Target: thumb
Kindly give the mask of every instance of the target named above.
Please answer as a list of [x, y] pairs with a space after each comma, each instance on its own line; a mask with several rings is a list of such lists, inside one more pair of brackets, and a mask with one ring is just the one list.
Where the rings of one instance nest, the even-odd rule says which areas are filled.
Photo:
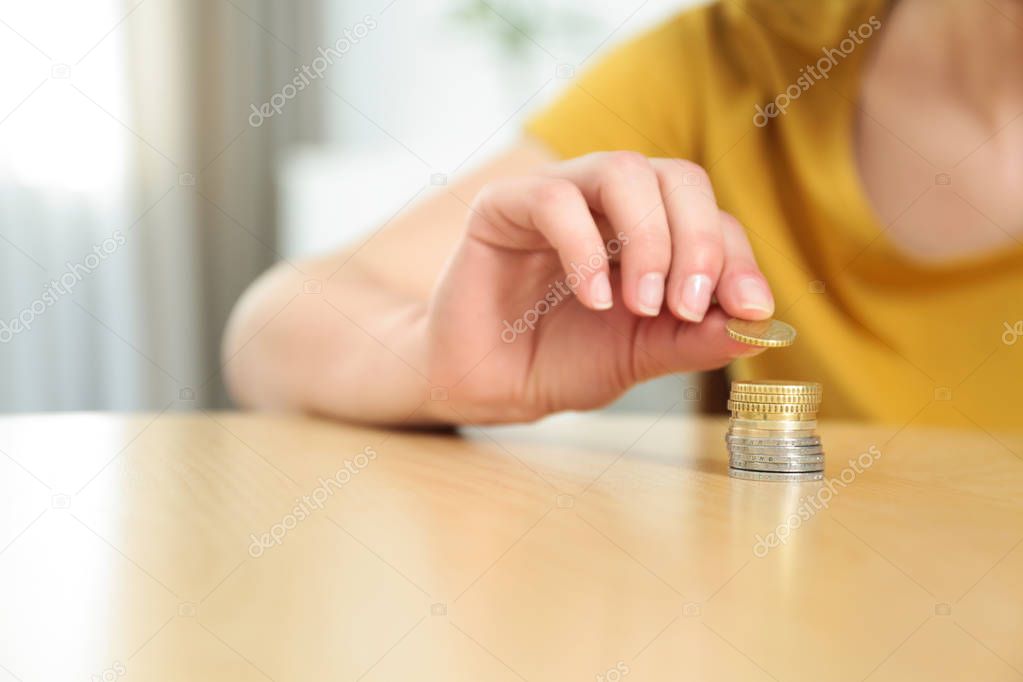
[[645, 381], [665, 374], [713, 370], [726, 366], [736, 358], [753, 356], [764, 352], [765, 348], [748, 345], [734, 340], [728, 334], [724, 325], [730, 317], [718, 307], [713, 307], [701, 323], [682, 322], [666, 311], [654, 319], [639, 321], [633, 341], [633, 364], [637, 381]]

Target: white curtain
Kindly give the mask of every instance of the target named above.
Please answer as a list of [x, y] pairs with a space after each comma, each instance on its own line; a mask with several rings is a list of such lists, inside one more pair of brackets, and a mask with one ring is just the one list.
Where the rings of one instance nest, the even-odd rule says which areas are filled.
[[317, 92], [305, 93], [272, 121], [255, 129], [249, 122], [250, 107], [268, 100], [318, 46], [317, 2], [286, 5], [268, 0], [51, 0], [0, 5], [0, 167], [0, 410], [156, 409], [224, 404], [217, 351], [224, 321], [237, 295], [256, 274], [276, 259], [275, 169], [286, 148], [295, 141], [315, 141], [319, 135]]

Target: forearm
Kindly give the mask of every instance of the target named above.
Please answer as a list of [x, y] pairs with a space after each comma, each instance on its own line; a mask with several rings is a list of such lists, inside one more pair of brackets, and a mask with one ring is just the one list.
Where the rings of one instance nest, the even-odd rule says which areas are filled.
[[425, 301], [394, 292], [356, 268], [348, 266], [332, 277], [328, 267], [313, 266], [309, 275], [282, 264], [262, 277], [239, 302], [228, 328], [224, 343], [226, 380], [236, 400], [246, 407], [312, 412], [346, 420], [391, 425], [428, 425], [442, 422], [430, 409], [431, 387], [425, 362]]
[[470, 214], [469, 206], [482, 187], [499, 179], [524, 175], [553, 160], [551, 153], [533, 142], [523, 142], [485, 166], [409, 206], [348, 251], [293, 265], [280, 264], [253, 284], [236, 306], [224, 339], [225, 379], [234, 398], [245, 407], [313, 412], [342, 419], [390, 425], [435, 425], [465, 420], [468, 410], [435, 399], [426, 365], [427, 349], [426, 314], [429, 297], [462, 237]]

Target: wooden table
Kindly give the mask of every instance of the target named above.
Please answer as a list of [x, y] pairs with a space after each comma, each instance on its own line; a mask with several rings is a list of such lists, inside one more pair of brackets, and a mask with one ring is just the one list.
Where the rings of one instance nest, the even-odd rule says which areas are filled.
[[565, 416], [537, 426], [471, 432], [464, 437], [377, 431], [300, 418], [213, 413], [154, 416], [43, 415], [0, 420], [0, 681], [21, 680], [608, 680], [1021, 680], [1023, 671], [1023, 436], [834, 424], [822, 426], [831, 476], [840, 481], [848, 461], [875, 446], [882, 455], [842, 485], [757, 483], [728, 479], [720, 420]]

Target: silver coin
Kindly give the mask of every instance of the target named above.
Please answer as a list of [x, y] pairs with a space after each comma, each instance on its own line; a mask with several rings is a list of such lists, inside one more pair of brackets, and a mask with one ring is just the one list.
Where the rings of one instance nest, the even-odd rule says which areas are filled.
[[736, 466], [742, 469], [755, 469], [764, 466], [807, 466], [811, 466], [816, 469], [821, 469], [825, 467], [825, 458], [820, 456], [816, 457], [805, 457], [802, 459], [784, 459], [777, 457], [750, 457], [731, 453], [728, 458], [732, 466]]
[[800, 437], [792, 438], [783, 436], [773, 437], [752, 437], [735, 435], [731, 433], [727, 433], [725, 437], [726, 443], [737, 445], [751, 447], [800, 447], [817, 446], [821, 445], [821, 440], [819, 436]]
[[769, 420], [734, 418], [729, 419], [730, 426], [740, 428], [771, 431], [814, 430], [817, 428], [817, 419], [805, 420]]
[[823, 453], [817, 455], [799, 456], [787, 456], [751, 454], [730, 450], [730, 457], [734, 459], [739, 459], [750, 462], [774, 464], [815, 464], [822, 468], [825, 457]]
[[729, 472], [730, 477], [740, 479], [755, 481], [790, 482], [799, 482], [818, 481], [823, 480], [824, 472], [783, 473], [750, 471], [732, 468]]
[[800, 450], [806, 450], [823, 447], [819, 436], [791, 438], [780, 435], [776, 437], [766, 437], [752, 438], [728, 434], [724, 437], [727, 444], [744, 447], [758, 448], [762, 447], [773, 448], [790, 448]]
[[769, 472], [785, 472], [790, 473], [823, 471], [824, 466], [822, 462], [796, 463], [768, 463], [752, 461], [740, 458], [732, 457], [729, 463], [731, 468], [750, 471]]
[[734, 461], [741, 460], [756, 463], [756, 462], [774, 464], [786, 464], [799, 465], [812, 464], [822, 468], [825, 457], [824, 453], [802, 456], [794, 455], [790, 456], [782, 455], [767, 455], [730, 450], [729, 452], [730, 458]]
[[799, 458], [808, 456], [823, 455], [824, 451], [820, 445], [814, 446], [794, 446], [790, 447], [780, 446], [747, 446], [735, 443], [729, 443], [727, 446], [730, 452], [735, 454], [756, 455], [766, 455], [793, 458]]

